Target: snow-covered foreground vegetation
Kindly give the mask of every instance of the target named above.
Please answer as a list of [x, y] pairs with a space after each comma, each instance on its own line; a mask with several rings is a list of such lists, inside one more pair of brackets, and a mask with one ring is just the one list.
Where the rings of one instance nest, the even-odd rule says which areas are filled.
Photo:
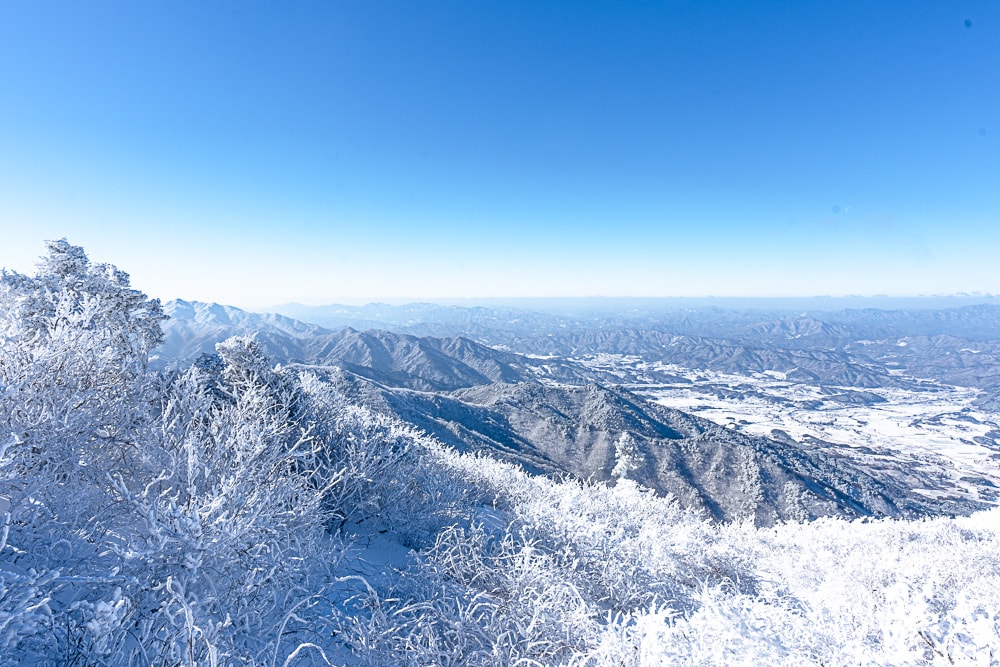
[[317, 376], [272, 366], [252, 338], [232, 338], [185, 372], [164, 376], [146, 370], [146, 357], [159, 341], [160, 305], [129, 288], [127, 276], [109, 266], [91, 264], [80, 249], [57, 241], [34, 277], [4, 273], [0, 292], [0, 660], [7, 664], [229, 665], [662, 665], [807, 664], [826, 665], [993, 664], [1000, 660], [1000, 512], [914, 522], [825, 520], [758, 530], [751, 525], [713, 525], [625, 480], [613, 487], [529, 476], [513, 466], [449, 450], [392, 419], [351, 404]]

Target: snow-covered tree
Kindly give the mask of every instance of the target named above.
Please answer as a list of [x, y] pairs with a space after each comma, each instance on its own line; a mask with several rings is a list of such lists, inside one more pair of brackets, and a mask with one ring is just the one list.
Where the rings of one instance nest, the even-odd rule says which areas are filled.
[[619, 438], [615, 441], [615, 465], [612, 471], [612, 476], [621, 479], [627, 478], [630, 474], [641, 468], [644, 463], [642, 454], [634, 437], [629, 432], [623, 432]]
[[[128, 469], [135, 451], [138, 428], [149, 415], [152, 386], [145, 367], [149, 353], [162, 338], [160, 323], [164, 317], [159, 302], [130, 287], [127, 274], [107, 264], [91, 264], [82, 249], [61, 240], [47, 243], [49, 254], [42, 259], [35, 276], [4, 272], [0, 278], [0, 397], [4, 421], [1, 427], [14, 441], [7, 454], [21, 475], [44, 476], [52, 491], [83, 471]], [[95, 479], [101, 476], [90, 471], [84, 476]], [[73, 506], [86, 499], [75, 498]]]
[[[0, 445], [0, 494], [6, 507], [5, 550], [0, 552], [16, 574], [5, 582], [12, 587], [22, 583], [32, 614], [21, 615], [22, 628], [17, 641], [30, 647], [34, 640], [45, 644], [44, 635], [29, 634], [23, 620], [34, 617], [47, 624], [47, 632], [55, 632], [54, 617], [64, 613], [86, 625], [86, 604], [76, 596], [84, 581], [96, 576], [111, 585], [106, 571], [99, 564], [119, 512], [112, 487], [116, 475], [131, 475], [141, 460], [141, 437], [154, 410], [155, 384], [145, 370], [149, 351], [161, 340], [160, 321], [164, 318], [158, 302], [129, 287], [128, 275], [109, 265], [90, 263], [82, 249], [63, 240], [51, 242], [35, 276], [6, 272], [0, 275]], [[82, 635], [68, 628], [84, 626], [70, 622], [61, 626], [64, 649], [79, 648]], [[100, 612], [123, 609], [111, 593], [107, 599], [94, 602]]]

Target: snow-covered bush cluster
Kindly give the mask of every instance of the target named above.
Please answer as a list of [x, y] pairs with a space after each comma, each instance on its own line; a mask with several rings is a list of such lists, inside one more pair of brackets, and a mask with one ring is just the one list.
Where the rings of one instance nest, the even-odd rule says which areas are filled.
[[759, 530], [750, 524], [712, 525], [627, 481], [612, 487], [531, 477], [508, 465], [438, 450], [439, 464], [488, 493], [497, 503], [470, 513], [470, 523], [445, 530], [387, 590], [362, 596], [365, 624], [357, 633], [359, 645], [381, 647], [367, 664], [760, 665], [848, 665], [997, 664], [1000, 657], [1000, 512], [994, 510], [967, 518], [918, 521], [847, 521], [831, 519]]
[[53, 241], [35, 277], [5, 272], [0, 281], [0, 664], [208, 665], [731, 665], [735, 664], [842, 665], [996, 664], [1000, 659], [1000, 513], [996, 510], [966, 518], [912, 522], [827, 520], [759, 529], [747, 524], [713, 525], [624, 479], [613, 487], [530, 476], [511, 465], [447, 449], [397, 421], [352, 404], [319, 376], [273, 365], [252, 338], [231, 338], [184, 372], [165, 375], [147, 370], [146, 358], [161, 339], [159, 303], [130, 288], [127, 275], [108, 265], [92, 264], [80, 248]]

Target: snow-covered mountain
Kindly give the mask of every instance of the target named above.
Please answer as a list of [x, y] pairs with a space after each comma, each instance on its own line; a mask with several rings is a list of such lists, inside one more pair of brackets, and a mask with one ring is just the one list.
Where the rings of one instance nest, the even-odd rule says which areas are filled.
[[337, 366], [392, 386], [429, 390], [449, 390], [493, 382], [520, 382], [543, 376], [571, 384], [611, 378], [603, 373], [563, 360], [540, 359], [493, 348], [463, 337], [422, 337], [379, 330], [360, 331], [350, 328], [333, 331], [273, 314], [261, 315], [226, 306], [186, 302], [169, 302], [164, 310], [171, 317], [164, 324], [165, 340], [156, 352], [161, 365], [184, 364], [203, 354], [212, 354], [217, 343], [233, 335], [252, 334], [274, 359], [283, 363], [295, 362], [315, 366]]
[[645, 359], [722, 372], [749, 373], [771, 370], [796, 373], [804, 383], [879, 387], [901, 382], [898, 374], [985, 389], [991, 394], [1000, 393], [1000, 305], [994, 301], [961, 306], [962, 300], [913, 299], [906, 302], [907, 308], [865, 308], [865, 300], [842, 300], [860, 307], [814, 309], [822, 300], [802, 300], [802, 305], [813, 309], [790, 310], [797, 301], [770, 300], [767, 307], [755, 310], [737, 304], [730, 308], [706, 306], [686, 307], [684, 301], [622, 300], [590, 303], [584, 300], [553, 314], [527, 308], [438, 306], [434, 304], [307, 307], [301, 306], [278, 308], [304, 321], [363, 329], [373, 328], [416, 335], [459, 336], [524, 354], [568, 357], [599, 353], [638, 355]]
[[[797, 440], [783, 431], [772, 440], [767, 431], [752, 433], [651, 403], [625, 388], [701, 387], [697, 376], [683, 377], [682, 368], [742, 377], [781, 377], [784, 382], [815, 386], [822, 399], [814, 404], [867, 405], [885, 401], [872, 388], [920, 389], [920, 381], [857, 353], [800, 347], [802, 338], [842, 331], [810, 320], [757, 327], [754, 337], [783, 335], [796, 343], [788, 348], [635, 329], [558, 331], [519, 340], [520, 347], [540, 354], [529, 356], [493, 348], [463, 337], [435, 338], [381, 331], [329, 330], [273, 315], [258, 315], [223, 306], [187, 303], [169, 306], [163, 355], [210, 352], [217, 341], [250, 330], [275, 360], [321, 374], [356, 402], [402, 419], [457, 449], [488, 452], [538, 473], [573, 475], [581, 479], [612, 481], [626, 476], [716, 520], [751, 518], [762, 524], [827, 515], [862, 516], [905, 516], [966, 513], [980, 506], [976, 498], [944, 493], [937, 497], [912, 490], [938, 488], [946, 476], [911, 470], [901, 459], [883, 458], [873, 469], [856, 453]], [[753, 379], [739, 385], [712, 385], [712, 391], [725, 400], [744, 401], [756, 395]], [[573, 356], [556, 356], [567, 349]]]
[[612, 482], [623, 477], [678, 499], [682, 505], [715, 520], [752, 519], [761, 525], [826, 516], [920, 516], [967, 513], [984, 505], [959, 497], [934, 499], [914, 492], [915, 477], [903, 467], [884, 463], [876, 473], [841, 453], [802, 444], [787, 437], [779, 441], [724, 427], [712, 421], [652, 403], [623, 389], [592, 385], [576, 387], [546, 385], [534, 382], [485, 384], [448, 393], [432, 393], [393, 388], [338, 370], [322, 376], [357, 403], [400, 418], [458, 450], [484, 452], [541, 474], [573, 474], [576, 478]]

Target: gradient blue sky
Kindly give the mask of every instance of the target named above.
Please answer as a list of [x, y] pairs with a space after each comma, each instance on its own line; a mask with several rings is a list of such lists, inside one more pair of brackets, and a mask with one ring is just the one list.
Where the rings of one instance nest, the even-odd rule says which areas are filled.
[[362, 299], [584, 295], [689, 296], [1000, 293], [1000, 1], [682, 2], [359, 1], [355, 2], [50, 2], [0, 2], [0, 266], [30, 271], [46, 238], [64, 237], [132, 274], [134, 285], [161, 299], [180, 297], [255, 307], [295, 300], [316, 303]]

